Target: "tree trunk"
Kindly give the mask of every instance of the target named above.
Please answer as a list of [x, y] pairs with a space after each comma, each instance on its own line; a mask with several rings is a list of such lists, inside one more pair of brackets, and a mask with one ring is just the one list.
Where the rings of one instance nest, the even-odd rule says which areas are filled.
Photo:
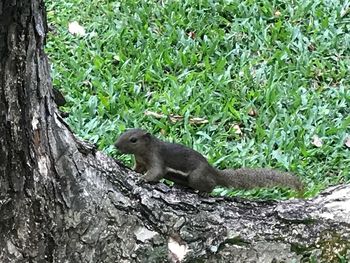
[[43, 50], [46, 31], [46, 17], [42, 0], [3, 0], [0, 4], [0, 165], [0, 262], [211, 262], [308, 262], [312, 257], [318, 262], [336, 262], [340, 259], [350, 258], [350, 185], [338, 186], [328, 190], [312, 200], [293, 200], [277, 202], [254, 202], [236, 199], [204, 198], [185, 189], [168, 187], [160, 183], [154, 185], [142, 183], [134, 173], [75, 137], [58, 114], [53, 98], [47, 58]]

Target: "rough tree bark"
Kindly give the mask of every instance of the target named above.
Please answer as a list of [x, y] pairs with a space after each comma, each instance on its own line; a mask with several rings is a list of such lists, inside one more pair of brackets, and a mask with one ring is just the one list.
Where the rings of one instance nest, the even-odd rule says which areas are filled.
[[319, 262], [337, 262], [340, 256], [350, 258], [350, 189], [348, 185], [333, 187], [312, 200], [293, 200], [278, 202], [253, 202], [241, 200], [227, 200], [220, 198], [202, 198], [192, 192], [178, 188], [169, 188], [162, 184], [151, 185], [140, 182], [137, 176], [91, 146], [76, 139], [58, 113], [52, 98], [52, 89], [47, 58], [43, 51], [46, 29], [46, 22], [44, 6], [42, 0], [3, 0], [0, 4], [0, 213], [0, 262], [166, 262], [295, 262], [308, 261], [311, 255]]

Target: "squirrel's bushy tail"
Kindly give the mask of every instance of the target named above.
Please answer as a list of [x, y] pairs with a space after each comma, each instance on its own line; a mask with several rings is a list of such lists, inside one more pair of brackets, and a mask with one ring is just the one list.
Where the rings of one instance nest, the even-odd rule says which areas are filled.
[[232, 169], [218, 170], [217, 184], [223, 186], [227, 187], [231, 187], [241, 189], [247, 189], [269, 187], [279, 186], [292, 188], [298, 191], [303, 191], [303, 185], [299, 178], [289, 173], [285, 172], [281, 172], [276, 170], [264, 168], [241, 168], [239, 169]]

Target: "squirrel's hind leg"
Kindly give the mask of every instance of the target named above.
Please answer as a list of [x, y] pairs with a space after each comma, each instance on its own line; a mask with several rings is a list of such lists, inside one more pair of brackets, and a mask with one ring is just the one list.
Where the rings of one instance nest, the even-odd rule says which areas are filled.
[[201, 191], [199, 192], [204, 192], [209, 193], [213, 190], [216, 185], [213, 174], [208, 174], [208, 173], [207, 169], [204, 169], [200, 167], [192, 171], [189, 175], [189, 186], [194, 189]]

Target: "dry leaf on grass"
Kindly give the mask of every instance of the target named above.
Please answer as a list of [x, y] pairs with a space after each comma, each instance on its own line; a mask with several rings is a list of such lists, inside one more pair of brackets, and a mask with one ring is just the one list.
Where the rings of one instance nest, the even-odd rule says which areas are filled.
[[235, 134], [237, 134], [241, 135], [242, 133], [242, 132], [239, 125], [237, 124], [236, 124], [231, 127], [235, 130]]
[[323, 144], [323, 142], [321, 138], [320, 138], [316, 135], [315, 134], [312, 138], [312, 142], [311, 142], [315, 147], [320, 148]]
[[248, 115], [252, 117], [253, 117], [257, 116], [257, 110], [253, 108], [250, 108], [248, 112]]
[[350, 148], [350, 136], [348, 136], [345, 140], [344, 144], [345, 144], [346, 147]]
[[191, 118], [190, 118], [189, 122], [192, 124], [205, 124], [209, 122], [209, 121], [203, 118], [195, 117]]
[[167, 115], [157, 113], [155, 112], [149, 111], [147, 110], [143, 113], [147, 116], [151, 116], [156, 118], [158, 119], [167, 117], [165, 116]]
[[196, 37], [196, 35], [194, 31], [190, 31], [188, 34], [188, 35], [191, 39], [195, 39]]
[[173, 123], [175, 123], [183, 120], [184, 118], [183, 116], [170, 114], [168, 117], [169, 120]]
[[[175, 123], [183, 120], [184, 118], [183, 116], [170, 114], [169, 116], [168, 116], [164, 114], [158, 113], [151, 111], [147, 110], [143, 113], [147, 116], [151, 116], [154, 117], [158, 119], [163, 118], [167, 118], [171, 121], [169, 122]], [[205, 124], [209, 121], [203, 118], [196, 117], [192, 117], [189, 119], [189, 123], [192, 124]]]
[[85, 31], [84, 27], [83, 27], [76, 21], [72, 21], [74, 22], [70, 22], [68, 26], [68, 30], [71, 34], [80, 36], [84, 36], [86, 34]]
[[278, 17], [281, 16], [281, 12], [277, 10], [278, 11], [275, 11], [274, 15], [276, 16], [274, 17]]

